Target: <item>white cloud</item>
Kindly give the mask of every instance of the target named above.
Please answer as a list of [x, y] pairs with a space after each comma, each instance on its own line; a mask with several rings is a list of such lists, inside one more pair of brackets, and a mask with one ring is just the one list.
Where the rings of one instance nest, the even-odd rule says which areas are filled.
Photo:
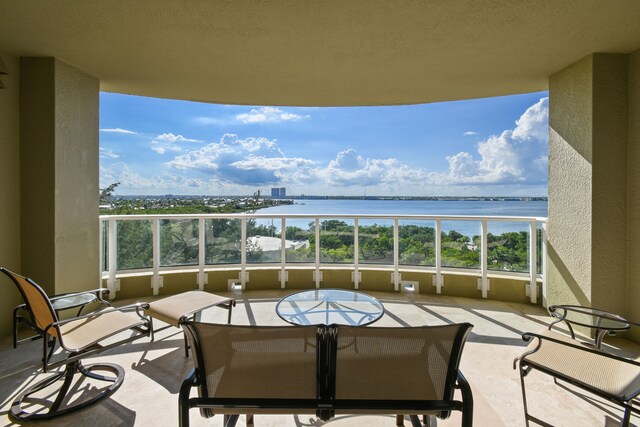
[[109, 158], [113, 159], [121, 157], [112, 150], [100, 147], [99, 150], [99, 157], [104, 159]]
[[194, 123], [202, 125], [214, 125], [221, 126], [230, 124], [229, 120], [225, 120], [220, 118], [214, 117], [197, 117], [193, 119]]
[[164, 154], [168, 152], [179, 152], [184, 148], [180, 145], [183, 143], [195, 143], [204, 142], [200, 140], [187, 138], [181, 135], [176, 135], [172, 133], [164, 133], [158, 135], [151, 140], [151, 150], [159, 154]]
[[165, 172], [148, 178], [131, 169], [125, 162], [120, 162], [108, 167], [100, 167], [100, 186], [104, 187], [116, 182], [120, 182], [119, 189], [124, 194], [151, 194], [174, 193], [192, 193], [195, 189], [197, 193], [210, 186], [203, 180]]
[[529, 108], [524, 113], [516, 122], [517, 127], [513, 131], [513, 137], [518, 139], [527, 140], [533, 139], [540, 140], [548, 140], [548, 97], [540, 99], [540, 101]]
[[157, 135], [154, 140], [162, 142], [174, 143], [179, 142], [203, 142], [200, 140], [187, 138], [181, 135], [176, 135], [172, 133], [165, 133]]
[[308, 115], [299, 115], [294, 113], [288, 112], [276, 107], [261, 107], [259, 108], [251, 109], [249, 113], [243, 113], [236, 115], [236, 119], [240, 122], [245, 124], [266, 123], [276, 123], [290, 121], [296, 121], [311, 117]]
[[111, 184], [111, 183], [120, 182], [120, 190], [132, 189], [139, 192], [146, 189], [153, 188], [158, 184], [155, 180], [144, 177], [138, 173], [130, 169], [128, 165], [123, 162], [119, 162], [107, 167], [100, 166], [100, 188], [105, 187]]
[[467, 152], [461, 152], [455, 155], [447, 157], [449, 164], [450, 175], [454, 176], [463, 177], [471, 177], [477, 175], [478, 171], [478, 164], [473, 160], [473, 156]]
[[515, 128], [503, 131], [500, 135], [491, 136], [477, 145], [477, 153], [480, 158], [476, 160], [469, 152], [463, 152], [447, 157], [449, 164], [448, 174], [429, 173], [431, 183], [442, 185], [493, 184], [538, 183], [545, 180], [547, 175], [546, 162], [548, 148], [547, 144], [548, 114], [548, 98], [542, 98], [539, 102], [528, 108], [516, 122]]
[[380, 159], [366, 158], [358, 154], [355, 149], [351, 148], [337, 154], [336, 159], [330, 161], [327, 167], [315, 169], [312, 174], [319, 178], [326, 184], [332, 186], [376, 186], [383, 185], [400, 187], [404, 185], [414, 185], [422, 182], [428, 177], [424, 170], [406, 165], [394, 158]]
[[129, 134], [133, 135], [137, 135], [140, 133], [132, 131], [119, 128], [104, 128], [99, 130], [101, 131], [99, 132], [112, 133]]
[[224, 182], [243, 185], [261, 185], [274, 184], [280, 182], [283, 176], [294, 169], [311, 165], [313, 161], [300, 158], [286, 158], [279, 148], [276, 141], [261, 137], [240, 139], [234, 134], [225, 134], [218, 143], [211, 143], [199, 149], [179, 156], [167, 164], [172, 167], [181, 170], [195, 170], [210, 175]]
[[467, 131], [462, 134], [465, 136], [473, 136], [478, 135], [478, 132], [472, 131]]

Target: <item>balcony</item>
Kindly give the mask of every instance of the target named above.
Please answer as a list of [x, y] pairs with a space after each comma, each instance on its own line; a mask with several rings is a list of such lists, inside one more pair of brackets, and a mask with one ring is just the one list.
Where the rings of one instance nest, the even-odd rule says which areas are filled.
[[[113, 297], [169, 294], [195, 288], [217, 292], [237, 290], [318, 288], [334, 287], [394, 292], [411, 292], [501, 299], [506, 301], [542, 304], [546, 295], [544, 281], [546, 242], [546, 218], [492, 216], [292, 215], [241, 214], [217, 215], [114, 215], [101, 217], [101, 244], [102, 276]], [[148, 277], [148, 287], [143, 286], [144, 277]]]
[[[518, 373], [511, 368], [512, 359], [523, 352], [524, 344], [520, 335], [526, 331], [539, 331], [548, 325], [550, 318], [544, 309], [535, 305], [456, 297], [410, 293], [370, 292], [384, 304], [387, 313], [375, 324], [381, 326], [434, 325], [467, 321], [475, 325], [464, 350], [461, 369], [470, 382], [474, 393], [474, 420], [476, 426], [523, 426], [523, 412]], [[155, 343], [143, 340], [98, 355], [95, 360], [114, 362], [126, 368], [126, 378], [122, 386], [112, 397], [78, 412], [52, 421], [45, 425], [138, 425], [177, 426], [177, 394], [181, 381], [192, 366], [192, 361], [184, 357], [182, 334], [178, 329], [171, 328], [157, 334]], [[606, 402], [593, 399], [564, 384], [555, 385], [550, 377], [534, 372], [527, 379], [528, 400], [531, 412], [554, 425], [610, 425], [611, 419], [619, 419], [620, 410]], [[13, 350], [7, 339], [0, 351], [0, 393], [1, 399], [0, 424], [9, 424], [5, 413], [14, 396], [34, 381], [40, 364], [41, 341], [29, 342]], [[233, 324], [286, 325], [275, 313], [276, 302], [290, 291], [284, 290], [225, 292], [239, 300], [233, 312]], [[321, 425], [314, 416], [263, 415], [255, 417], [255, 426], [308, 426]], [[343, 426], [366, 425], [387, 427], [396, 425], [392, 416], [339, 416], [328, 425]], [[640, 355], [640, 346], [615, 338], [606, 338], [607, 351], [624, 351]], [[210, 419], [201, 418], [193, 409], [192, 426], [222, 426], [221, 415]], [[203, 321], [226, 322], [226, 310], [215, 308], [203, 312]], [[449, 420], [436, 422], [438, 426], [460, 426], [459, 414], [454, 413]], [[640, 419], [633, 417], [631, 423], [640, 424]], [[242, 416], [239, 426], [245, 422]], [[137, 299], [151, 300], [155, 297]]]

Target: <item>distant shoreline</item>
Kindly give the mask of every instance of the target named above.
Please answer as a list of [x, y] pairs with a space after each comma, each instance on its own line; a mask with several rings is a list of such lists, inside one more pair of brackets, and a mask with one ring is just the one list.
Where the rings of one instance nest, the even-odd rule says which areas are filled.
[[[502, 201], [548, 201], [548, 197], [536, 196], [513, 197], [511, 196], [330, 196], [308, 195], [299, 195], [295, 196], [287, 196], [280, 199], [285, 200], [373, 200], [382, 201], [386, 200], [395, 201]], [[114, 197], [117, 199], [137, 199], [141, 198], [150, 199], [200, 199], [204, 198], [211, 199], [242, 199], [249, 196], [223, 196], [201, 195], [124, 195]], [[265, 199], [272, 199], [272, 197], [264, 195], [259, 197]]]
[[548, 201], [548, 197], [498, 197], [480, 196], [476, 197], [448, 196], [287, 196], [286, 199], [299, 200], [375, 200], [382, 201], [386, 200], [397, 201], [480, 201]]

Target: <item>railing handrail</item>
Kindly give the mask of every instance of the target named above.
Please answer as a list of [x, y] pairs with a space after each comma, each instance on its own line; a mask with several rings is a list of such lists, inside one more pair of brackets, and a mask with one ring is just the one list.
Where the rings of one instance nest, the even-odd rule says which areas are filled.
[[244, 213], [222, 213], [218, 214], [130, 214], [102, 215], [98, 216], [102, 220], [106, 220], [113, 219], [117, 220], [172, 219], [227, 219], [231, 218], [236, 219], [246, 218], [267, 219], [276, 218], [313, 219], [317, 218], [342, 219], [362, 218], [367, 219], [406, 219], [417, 220], [478, 221], [485, 220], [490, 221], [513, 222], [525, 222], [534, 221], [542, 223], [547, 223], [547, 217], [523, 216], [498, 216], [476, 215], [449, 215], [393, 214], [266, 214]]

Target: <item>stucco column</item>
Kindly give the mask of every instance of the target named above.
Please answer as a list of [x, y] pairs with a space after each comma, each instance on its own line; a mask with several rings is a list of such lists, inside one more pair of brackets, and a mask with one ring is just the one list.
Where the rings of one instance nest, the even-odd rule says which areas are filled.
[[550, 77], [549, 144], [549, 212], [547, 266], [547, 304], [576, 304], [596, 307], [626, 315], [627, 219], [627, 171], [628, 113], [628, 55], [614, 54], [592, 54]]
[[21, 273], [37, 280], [49, 294], [91, 289], [99, 286], [98, 164], [99, 80], [53, 58], [20, 58], [20, 183], [21, 205]]
[[[629, 134], [627, 188], [628, 200], [627, 210], [628, 214], [627, 263], [627, 315], [630, 320], [640, 322], [640, 48], [629, 55]], [[640, 328], [634, 328], [632, 337], [635, 341], [640, 343]]]

